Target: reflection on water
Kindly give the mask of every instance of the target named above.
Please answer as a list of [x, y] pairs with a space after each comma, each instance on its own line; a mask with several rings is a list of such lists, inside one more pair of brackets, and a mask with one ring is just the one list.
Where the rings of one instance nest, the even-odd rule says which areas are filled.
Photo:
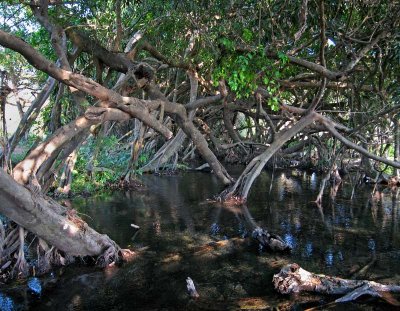
[[[369, 262], [374, 253], [379, 259], [366, 278], [384, 279], [400, 273], [399, 197], [397, 192], [382, 188], [371, 197], [371, 188], [360, 185], [356, 190], [354, 199], [350, 200], [353, 187], [342, 184], [332, 198], [328, 186], [321, 207], [313, 203], [319, 190], [319, 176], [297, 171], [286, 172], [276, 172], [270, 193], [271, 172], [263, 172], [253, 188], [247, 204], [251, 215], [243, 215], [240, 208], [211, 203], [205, 200], [220, 192], [222, 187], [214, 177], [207, 174], [197, 173], [160, 177], [143, 175], [143, 181], [147, 187], [146, 191], [106, 194], [90, 198], [77, 198], [71, 202], [73, 207], [78, 209], [89, 224], [100, 231], [109, 235], [122, 246], [135, 248], [148, 247], [135, 263], [123, 267], [117, 272], [107, 272], [109, 276], [105, 282], [101, 273], [93, 274], [91, 284], [97, 284], [96, 293], [103, 293], [94, 300], [124, 309], [128, 305], [140, 309], [165, 307], [176, 308], [186, 304], [188, 300], [185, 289], [185, 280], [189, 275], [194, 281], [200, 294], [212, 301], [225, 301], [239, 297], [265, 296], [271, 301], [286, 301], [291, 297], [279, 297], [272, 288], [271, 279], [283, 264], [295, 261], [308, 270], [328, 274], [347, 276], [355, 265], [361, 267]], [[279, 235], [293, 248], [290, 255], [271, 255], [266, 252], [258, 253], [257, 247], [235, 251], [230, 248], [207, 247], [198, 251], [192, 251], [211, 242], [249, 236], [249, 221], [253, 221]], [[49, 310], [62, 304], [81, 305], [96, 303], [86, 295], [79, 294], [88, 287], [82, 278], [71, 277], [70, 282], [78, 289], [70, 293], [61, 289], [48, 298]], [[32, 291], [41, 294], [41, 284], [35, 278], [27, 282]], [[0, 303], [5, 305], [9, 298], [0, 295]], [[131, 223], [141, 227], [137, 234]]]
[[42, 288], [40, 280], [36, 277], [32, 277], [34, 278], [30, 278], [27, 283], [28, 288], [35, 294], [38, 295], [40, 295], [42, 291]]
[[5, 295], [1, 293], [0, 294], [0, 310], [5, 311], [10, 311], [15, 310], [15, 306], [13, 300]]

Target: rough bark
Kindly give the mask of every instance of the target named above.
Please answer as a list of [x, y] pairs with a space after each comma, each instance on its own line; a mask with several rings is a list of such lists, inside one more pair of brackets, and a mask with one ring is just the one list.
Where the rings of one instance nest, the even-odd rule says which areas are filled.
[[128, 113], [133, 117], [137, 117], [147, 125], [159, 132], [168, 139], [172, 138], [172, 132], [152, 116], [149, 111], [156, 109], [164, 103], [161, 101], [146, 101], [135, 98], [122, 96], [116, 92], [107, 88], [84, 76], [70, 71], [59, 68], [53, 63], [48, 60], [28, 44], [22, 40], [1, 30], [0, 31], [0, 44], [13, 50], [19, 53], [26, 58], [28, 62], [38, 69], [46, 73], [65, 84], [84, 92], [97, 98], [107, 105], [110, 102], [116, 104], [116, 108]]
[[[165, 143], [157, 152], [151, 160], [141, 169], [143, 172], [156, 171], [166, 163], [168, 162], [173, 155], [178, 153], [179, 148], [181, 148], [187, 136], [181, 128], [178, 132], [174, 138]], [[189, 105], [196, 101], [198, 90], [198, 80], [193, 72], [188, 72], [191, 88], [190, 94]], [[191, 110], [188, 115], [188, 118], [192, 121], [195, 114], [195, 110]]]
[[112, 260], [116, 259], [119, 248], [108, 236], [99, 234], [76, 216], [72, 218], [67, 217], [68, 211], [62, 206], [49, 198], [33, 193], [23, 186], [15, 182], [12, 177], [0, 170], [0, 199], [2, 203], [0, 206], [0, 213], [4, 215], [26, 229], [32, 232], [60, 250], [74, 256], [97, 256], [106, 255], [106, 261]]
[[279, 273], [274, 275], [273, 280], [275, 289], [282, 294], [299, 293], [304, 291], [332, 295], [346, 295], [335, 300], [337, 302], [343, 302], [352, 301], [365, 294], [378, 297], [382, 297], [382, 292], [400, 292], [400, 286], [394, 285], [385, 285], [371, 281], [365, 280], [352, 280], [312, 273], [302, 268], [298, 264], [295, 263], [284, 266]]
[[74, 169], [76, 162], [78, 154], [78, 150], [76, 148], [68, 157], [64, 165], [63, 171], [60, 182], [59, 186], [57, 190], [58, 193], [67, 194], [71, 191], [72, 177], [72, 172]]
[[233, 141], [235, 143], [241, 142], [241, 140], [238, 134], [234, 128], [234, 126], [232, 123], [233, 114], [231, 110], [229, 108], [225, 107], [224, 106], [223, 113], [223, 118], [225, 127], [229, 135], [229, 136]]
[[[193, 141], [196, 145], [197, 149], [208, 163], [213, 170], [216, 176], [226, 185], [232, 183], [233, 180], [208, 146], [207, 142], [203, 136], [188, 118], [186, 110], [182, 105], [168, 102], [162, 94], [163, 100], [154, 100], [150, 101], [129, 97], [125, 97], [112, 90], [106, 88], [92, 80], [79, 74], [58, 68], [25, 42], [20, 39], [1, 30], [0, 31], [0, 44], [16, 51], [22, 55], [36, 68], [47, 73], [58, 80], [66, 84], [84, 92], [97, 98], [104, 103], [115, 103], [117, 108], [141, 120], [145, 124], [159, 132], [168, 139], [172, 138], [172, 132], [151, 115], [149, 111], [164, 107], [165, 112], [176, 116], [176, 121], [182, 129]], [[25, 182], [27, 181], [26, 176], [15, 176]], [[152, 89], [148, 90], [150, 97], [152, 97]], [[31, 160], [35, 163], [37, 154]], [[20, 169], [17, 174], [22, 174]]]

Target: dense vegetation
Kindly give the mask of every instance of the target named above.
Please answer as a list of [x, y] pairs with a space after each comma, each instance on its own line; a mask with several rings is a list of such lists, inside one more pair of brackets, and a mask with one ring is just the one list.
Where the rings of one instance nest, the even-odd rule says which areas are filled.
[[[55, 255], [47, 242], [69, 255], [102, 255], [106, 264], [122, 254], [113, 241], [102, 237], [99, 247], [98, 233], [88, 228], [75, 213], [46, 198], [45, 193], [62, 194], [94, 190], [107, 185], [126, 187], [134, 185], [136, 174], [172, 171], [197, 167], [206, 163], [226, 188], [218, 195], [221, 200], [246, 201], [254, 181], [265, 166], [295, 166], [317, 169], [338, 177], [338, 169], [358, 171], [375, 179], [398, 175], [400, 150], [399, 86], [400, 58], [399, 5], [397, 1], [267, 1], [130, 1], [126, 0], [86, 1], [33, 0], [29, 1], [6, 0], [0, 3], [2, 13], [0, 23], [1, 114], [2, 118], [0, 200], [6, 202], [0, 211], [22, 227], [10, 225], [1, 231], [3, 240], [13, 240], [12, 245], [3, 242], [3, 250], [9, 250], [1, 259], [1, 265], [9, 261], [20, 270], [27, 271], [22, 249], [27, 230], [41, 237], [39, 243], [49, 262], [64, 262], [68, 256]], [[6, 105], [17, 105], [22, 120], [16, 131], [10, 135], [4, 115]], [[225, 163], [247, 164], [239, 179], [234, 180], [224, 168]], [[56, 234], [61, 220], [73, 228], [70, 241]], [[14, 200], [14, 193], [19, 193], [22, 201]], [[16, 251], [18, 261], [10, 259]]]

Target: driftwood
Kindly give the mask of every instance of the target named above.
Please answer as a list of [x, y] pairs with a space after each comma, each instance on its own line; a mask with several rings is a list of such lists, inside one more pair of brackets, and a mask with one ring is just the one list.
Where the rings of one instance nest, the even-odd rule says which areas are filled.
[[[341, 278], [312, 273], [303, 269], [298, 264], [295, 263], [284, 266], [279, 273], [274, 275], [273, 280], [274, 286], [276, 290], [283, 294], [299, 293], [305, 291], [331, 295], [344, 295], [344, 296], [335, 300], [335, 302], [347, 302], [355, 300], [363, 295], [368, 295], [385, 299], [387, 301], [385, 293], [396, 293], [400, 292], [400, 286], [396, 285], [385, 285], [373, 281], [344, 279]], [[392, 299], [388, 302], [395, 305], [400, 305], [398, 301]]]

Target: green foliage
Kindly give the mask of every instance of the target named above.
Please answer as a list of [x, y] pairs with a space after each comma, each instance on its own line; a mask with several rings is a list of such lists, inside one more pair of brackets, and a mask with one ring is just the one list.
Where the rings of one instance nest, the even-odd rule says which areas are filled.
[[[223, 57], [219, 66], [214, 69], [212, 77], [215, 86], [219, 83], [217, 82], [222, 79], [226, 81], [231, 90], [235, 93], [237, 98], [247, 98], [252, 95], [259, 85], [263, 85], [270, 95], [267, 103], [271, 110], [276, 111], [279, 109], [279, 102], [278, 97], [279, 85], [277, 81], [280, 77], [283, 66], [288, 62], [287, 56], [281, 52], [279, 55], [279, 62], [267, 58], [262, 48], [258, 48], [256, 52], [238, 53], [234, 52], [234, 43], [225, 37], [220, 40], [221, 45], [228, 51], [227, 56]], [[247, 33], [247, 38], [250, 38]]]
[[[91, 138], [79, 149], [78, 157], [73, 173], [72, 192], [92, 192], [99, 189], [103, 189], [108, 183], [117, 181], [123, 173], [130, 157], [130, 151], [120, 147], [122, 147], [115, 136], [105, 137], [99, 140]], [[103, 169], [100, 171], [94, 171], [92, 175], [88, 174], [88, 169], [87, 165], [91, 161], [96, 148], [100, 148], [97, 156], [92, 166]]]
[[17, 147], [11, 155], [11, 159], [12, 163], [16, 164], [23, 160], [26, 156], [27, 153], [31, 148], [37, 139], [37, 135], [31, 134], [26, 139], [22, 139], [17, 146]]
[[243, 31], [243, 32], [242, 36], [245, 42], [251, 42], [253, 38], [253, 34], [251, 30], [247, 28], [246, 27]]

